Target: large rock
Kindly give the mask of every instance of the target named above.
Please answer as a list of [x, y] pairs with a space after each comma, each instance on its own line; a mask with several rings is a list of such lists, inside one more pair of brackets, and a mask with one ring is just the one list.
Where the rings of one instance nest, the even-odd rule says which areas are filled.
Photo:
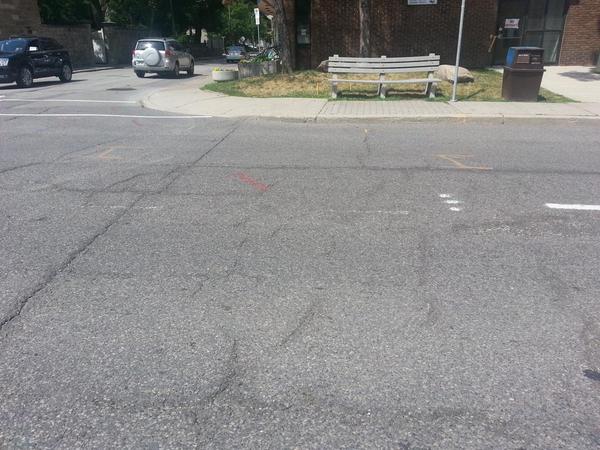
[[[436, 73], [436, 77], [442, 80], [453, 82], [454, 78], [455, 70], [455, 66], [447, 65], [440, 65]], [[470, 83], [475, 81], [474, 77], [470, 71], [460, 66], [459, 71], [458, 83]]]

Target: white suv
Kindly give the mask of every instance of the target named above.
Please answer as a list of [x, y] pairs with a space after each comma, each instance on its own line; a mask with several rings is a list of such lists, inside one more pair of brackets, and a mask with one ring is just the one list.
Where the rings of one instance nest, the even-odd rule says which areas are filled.
[[132, 55], [132, 66], [136, 75], [142, 79], [146, 73], [169, 74], [178, 78], [180, 71], [186, 71], [189, 77], [194, 74], [194, 60], [192, 55], [184, 49], [177, 41], [167, 38], [146, 38], [138, 41]]

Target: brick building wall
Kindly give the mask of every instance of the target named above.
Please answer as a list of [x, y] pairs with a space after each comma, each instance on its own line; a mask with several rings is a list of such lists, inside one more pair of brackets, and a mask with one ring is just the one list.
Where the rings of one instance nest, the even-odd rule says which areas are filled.
[[37, 0], [0, 0], [0, 39], [8, 38], [12, 35], [29, 34], [33, 29], [41, 24]]
[[[455, 60], [460, 10], [460, 0], [439, 0], [437, 5], [408, 6], [408, 0], [371, 0], [371, 56], [410, 56], [434, 53], [441, 55], [442, 63], [453, 64]], [[312, 0], [311, 29], [311, 48], [297, 49], [295, 45], [291, 47], [300, 53], [296, 57], [297, 66], [301, 68], [315, 67], [331, 55], [358, 56], [360, 34], [358, 0]], [[565, 65], [592, 65], [596, 63], [600, 49], [600, 0], [570, 0], [559, 63]], [[462, 64], [470, 68], [487, 66], [493, 62], [488, 50], [490, 43], [490, 35], [495, 34], [499, 0], [467, 0], [463, 46]], [[294, 16], [294, 0], [285, 0], [289, 16]], [[293, 37], [295, 30], [292, 18], [290, 22]]]
[[[409, 6], [406, 0], [371, 0], [371, 55], [405, 56], [422, 55], [433, 53], [441, 55], [442, 63], [453, 63], [455, 59], [460, 13], [460, 2], [455, 0], [439, 0], [437, 5]], [[349, 56], [358, 56], [360, 30], [358, 4], [358, 0], [312, 0], [311, 33], [311, 66], [316, 66], [321, 61], [334, 54]], [[495, 30], [497, 7], [497, 0], [467, 0], [468, 15], [466, 15], [463, 55], [463, 64], [470, 67], [487, 66], [491, 60], [487, 51], [490, 41], [489, 35]]]
[[597, 62], [600, 49], [600, 0], [572, 0], [567, 17], [566, 21], [561, 50], [560, 61], [560, 65], [592, 65]]

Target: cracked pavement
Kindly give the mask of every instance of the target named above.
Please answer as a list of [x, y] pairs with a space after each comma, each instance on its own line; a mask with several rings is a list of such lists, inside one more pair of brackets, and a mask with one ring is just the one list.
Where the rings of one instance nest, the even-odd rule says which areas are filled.
[[[545, 209], [546, 202], [600, 204], [600, 135], [590, 122], [452, 122], [310, 123], [257, 120], [184, 119], [167, 121], [119, 118], [0, 117], [0, 448], [400, 448], [592, 448], [600, 446], [600, 286], [597, 275], [600, 259], [600, 212]], [[86, 93], [82, 83], [18, 93], [34, 98], [44, 95], [93, 96], [123, 80], [140, 90], [160, 82], [127, 75], [106, 81], [101, 73], [85, 75], [96, 90]], [[40, 112], [47, 104], [0, 104], [1, 111]], [[139, 106], [93, 106], [95, 112], [140, 114]], [[493, 170], [465, 170], [440, 156], [450, 155]], [[56, 104], [49, 111], [91, 111], [91, 106]]]

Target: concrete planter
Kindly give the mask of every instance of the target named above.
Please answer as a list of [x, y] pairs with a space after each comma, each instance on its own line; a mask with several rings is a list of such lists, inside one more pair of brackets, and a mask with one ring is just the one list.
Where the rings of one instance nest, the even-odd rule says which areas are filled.
[[278, 73], [279, 69], [279, 61], [265, 61], [267, 62], [251, 63], [239, 63], [238, 68], [240, 79], [252, 77], [257, 77], [265, 75], [274, 74]]
[[212, 77], [213, 81], [221, 82], [224, 81], [231, 81], [236, 80], [238, 76], [238, 72], [230, 70], [214, 71], [213, 69], [212, 73]]

